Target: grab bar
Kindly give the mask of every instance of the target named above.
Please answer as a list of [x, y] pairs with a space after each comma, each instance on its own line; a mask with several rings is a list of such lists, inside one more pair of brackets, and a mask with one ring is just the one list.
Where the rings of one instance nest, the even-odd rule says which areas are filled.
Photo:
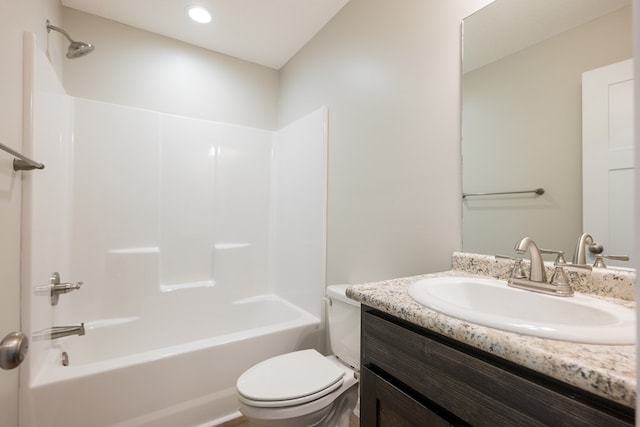
[[0, 149], [18, 158], [13, 160], [13, 167], [14, 171], [26, 171], [36, 169], [44, 169], [44, 164], [35, 161], [25, 156], [9, 147], [5, 145], [0, 143]]
[[541, 195], [545, 193], [545, 190], [542, 188], [538, 188], [534, 190], [515, 191], [505, 192], [498, 192], [476, 193], [463, 193], [462, 197], [463, 199], [467, 197], [476, 196], [502, 195], [518, 194], [533, 193], [537, 195]]

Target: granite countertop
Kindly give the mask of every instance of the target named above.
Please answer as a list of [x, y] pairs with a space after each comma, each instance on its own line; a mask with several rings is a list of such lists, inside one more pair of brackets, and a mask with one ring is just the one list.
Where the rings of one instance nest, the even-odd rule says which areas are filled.
[[[592, 345], [560, 341], [516, 334], [478, 325], [435, 312], [414, 301], [408, 294], [408, 288], [411, 283], [426, 278], [459, 275], [474, 277], [495, 277], [502, 278], [502, 274], [476, 267], [488, 265], [486, 258], [477, 263], [475, 258], [466, 257], [456, 252], [453, 263], [455, 270], [437, 273], [351, 286], [347, 291], [347, 296], [364, 304], [500, 357], [629, 407], [635, 408], [636, 398], [636, 345], [620, 346]], [[619, 300], [621, 304], [634, 307], [634, 302]], [[468, 268], [469, 261], [476, 268]], [[496, 263], [499, 269], [505, 264]], [[620, 286], [613, 286], [619, 291]]]

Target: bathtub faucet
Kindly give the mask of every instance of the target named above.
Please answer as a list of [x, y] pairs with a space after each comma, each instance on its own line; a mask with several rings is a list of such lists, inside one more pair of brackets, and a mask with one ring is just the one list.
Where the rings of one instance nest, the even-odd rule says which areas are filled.
[[40, 330], [33, 332], [32, 337], [34, 341], [47, 340], [52, 340], [68, 336], [76, 335], [81, 336], [85, 334], [84, 322], [79, 325], [73, 326], [57, 326]]

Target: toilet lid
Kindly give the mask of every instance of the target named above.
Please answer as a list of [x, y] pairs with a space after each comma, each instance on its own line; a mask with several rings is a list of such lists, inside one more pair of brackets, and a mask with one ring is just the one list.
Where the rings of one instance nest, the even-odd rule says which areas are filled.
[[261, 406], [286, 406], [304, 403], [317, 399], [339, 388], [342, 384], [345, 371], [314, 350], [304, 350], [277, 356], [259, 363], [248, 370], [239, 377], [236, 386], [242, 400], [249, 400], [254, 404]]

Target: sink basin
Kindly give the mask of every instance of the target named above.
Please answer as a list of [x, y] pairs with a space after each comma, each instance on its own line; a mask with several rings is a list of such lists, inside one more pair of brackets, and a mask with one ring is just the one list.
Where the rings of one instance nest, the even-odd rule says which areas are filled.
[[613, 303], [584, 295], [578, 294], [572, 297], [557, 297], [509, 287], [506, 282], [501, 280], [463, 277], [454, 276], [425, 279], [415, 282], [409, 286], [409, 295], [417, 302], [435, 311], [466, 321], [506, 331], [552, 339], [590, 344], [613, 345], [630, 345], [635, 343], [635, 311]]

